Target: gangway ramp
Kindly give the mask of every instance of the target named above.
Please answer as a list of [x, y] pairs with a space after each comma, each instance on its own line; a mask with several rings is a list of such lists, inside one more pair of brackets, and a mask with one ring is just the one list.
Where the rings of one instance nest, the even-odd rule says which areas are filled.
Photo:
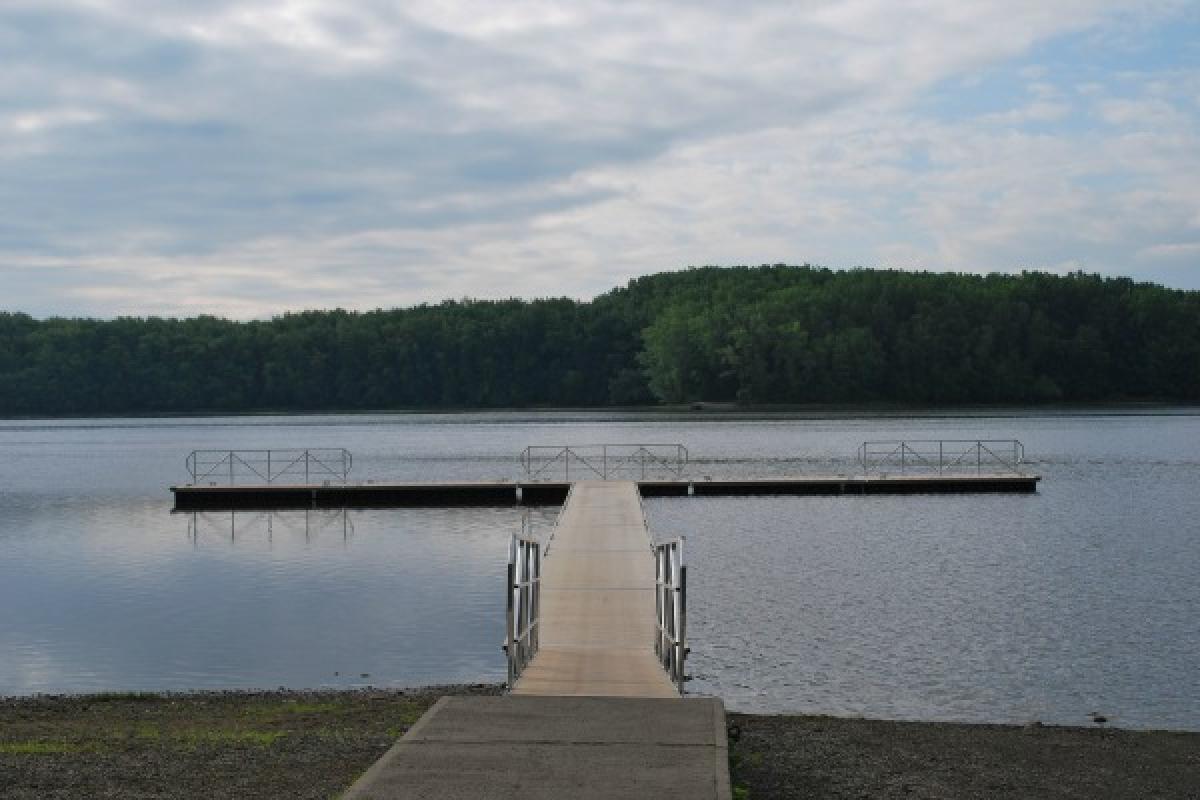
[[343, 796], [347, 800], [379, 800], [383, 798], [433, 798], [619, 800], [650, 797], [676, 800], [730, 800], [724, 706], [718, 698], [682, 698], [656, 656], [656, 565], [636, 483], [590, 481], [575, 483], [543, 550], [538, 621], [540, 645], [506, 697], [443, 698]]
[[677, 697], [678, 693], [653, 652], [656, 625], [654, 556], [636, 484], [626, 481], [583, 481], [574, 484], [546, 548], [542, 563], [539, 650], [511, 690], [514, 695], [577, 696]]

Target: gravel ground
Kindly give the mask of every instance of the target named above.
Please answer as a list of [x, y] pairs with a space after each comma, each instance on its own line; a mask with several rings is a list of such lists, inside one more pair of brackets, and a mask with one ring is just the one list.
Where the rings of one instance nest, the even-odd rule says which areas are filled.
[[[225, 692], [43, 696], [0, 699], [0, 798], [51, 800], [62, 798], [332, 798], [346, 788], [443, 694], [498, 694], [499, 685], [457, 685], [408, 690]], [[1200, 734], [1033, 726], [1025, 727], [899, 722], [821, 717], [729, 715], [732, 772], [736, 800], [848, 798], [1138, 798], [1200, 798]]]
[[1200, 733], [1127, 731], [1118, 729], [904, 722], [800, 716], [761, 716], [734, 714], [728, 716], [735, 797], [763, 800], [774, 798], [906, 798], [938, 798], [1103, 799], [1200, 798]]
[[332, 798], [346, 788], [443, 694], [498, 694], [500, 686], [458, 685], [403, 691], [370, 690], [315, 692], [226, 692], [41, 696], [0, 699], [0, 798], [51, 800], [62, 798]]

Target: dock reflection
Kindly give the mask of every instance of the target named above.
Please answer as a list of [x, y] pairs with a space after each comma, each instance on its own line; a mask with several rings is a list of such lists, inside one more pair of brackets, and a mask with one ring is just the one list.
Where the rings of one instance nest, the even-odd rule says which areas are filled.
[[241, 539], [253, 537], [273, 543], [277, 534], [292, 540], [302, 539], [306, 543], [338, 536], [345, 546], [349, 546], [355, 532], [354, 522], [349, 508], [336, 509], [326, 509], [255, 511], [196, 511], [185, 514], [187, 521], [186, 537], [196, 548], [205, 540], [220, 540], [235, 544]]

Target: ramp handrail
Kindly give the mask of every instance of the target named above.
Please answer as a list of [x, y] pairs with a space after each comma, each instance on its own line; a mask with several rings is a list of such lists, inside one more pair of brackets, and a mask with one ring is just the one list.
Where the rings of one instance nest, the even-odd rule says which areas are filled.
[[184, 460], [193, 485], [202, 482], [237, 484], [272, 484], [284, 478], [296, 481], [302, 478], [304, 483], [338, 481], [345, 483], [352, 468], [353, 459], [351, 453], [343, 448], [319, 448], [315, 449], [205, 450], [194, 450]]
[[1022, 474], [1020, 467], [1024, 460], [1024, 446], [1017, 439], [989, 440], [971, 440], [941, 439], [937, 440], [910, 440], [866, 441], [860, 447], [858, 453], [859, 464], [865, 476], [895, 472], [902, 474], [916, 473], [957, 474]]
[[530, 445], [519, 456], [527, 480], [558, 478], [560, 468], [563, 480], [570, 481], [573, 467], [576, 478], [605, 480], [616, 479], [646, 479], [647, 475], [653, 476], [665, 474], [675, 478], [682, 478], [689, 456], [687, 448], [681, 444], [630, 443], [624, 444], [562, 445]]
[[688, 651], [686, 636], [686, 568], [683, 558], [683, 537], [655, 545], [656, 597], [657, 627], [654, 646], [657, 657], [682, 696], [686, 679], [685, 664]]
[[538, 627], [540, 608], [541, 545], [536, 539], [514, 534], [510, 542], [507, 581], [506, 635], [503, 647], [507, 657], [507, 685], [511, 689], [516, 681], [538, 650], [539, 638]]

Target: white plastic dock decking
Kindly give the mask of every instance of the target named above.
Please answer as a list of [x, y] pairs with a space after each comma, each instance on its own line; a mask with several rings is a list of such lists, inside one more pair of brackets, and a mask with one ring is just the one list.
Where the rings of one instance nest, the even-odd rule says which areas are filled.
[[587, 481], [574, 483], [542, 560], [539, 650], [513, 687], [514, 695], [575, 696], [675, 697], [679, 695], [654, 653], [653, 646], [656, 629], [654, 556], [635, 482]]

